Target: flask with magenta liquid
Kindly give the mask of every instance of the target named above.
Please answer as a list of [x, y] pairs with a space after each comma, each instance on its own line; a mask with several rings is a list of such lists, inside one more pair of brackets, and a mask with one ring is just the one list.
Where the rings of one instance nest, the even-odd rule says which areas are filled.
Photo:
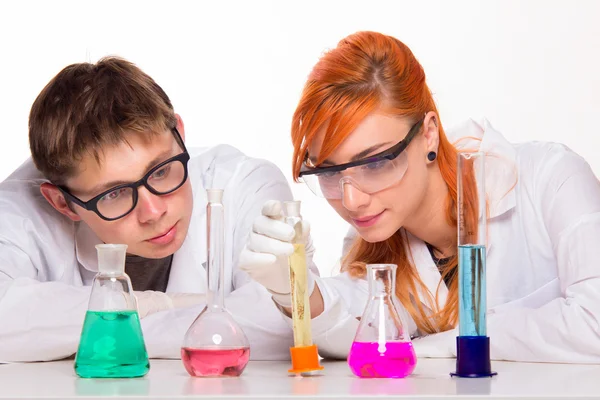
[[207, 189], [208, 200], [207, 209], [207, 279], [208, 283], [207, 298], [207, 305], [192, 324], [186, 333], [181, 351], [182, 361], [187, 371], [191, 376], [200, 377], [215, 377], [238, 376], [242, 374], [249, 360], [250, 354], [250, 348], [248, 340], [243, 331], [235, 321], [224, 305], [224, 207], [222, 202], [223, 190], [215, 189]]
[[137, 307], [130, 279], [124, 271], [127, 245], [119, 244], [101, 244], [96, 246], [98, 254], [98, 265], [99, 271], [94, 280], [74, 365], [75, 372], [82, 378], [128, 378], [144, 376], [149, 370], [149, 361], [141, 328]]
[[485, 156], [483, 152], [460, 151], [458, 155], [457, 182], [457, 210], [458, 256], [459, 335], [457, 339], [457, 351], [456, 372], [450, 374], [454, 376], [474, 378], [492, 376], [497, 374], [491, 371], [490, 352], [490, 340], [486, 332], [486, 270], [487, 208], [485, 186]]
[[411, 374], [415, 369], [417, 358], [409, 334], [405, 329], [394, 303], [395, 277], [397, 265], [393, 264], [368, 264], [367, 269], [367, 275], [369, 290], [369, 298], [348, 356], [348, 363], [352, 372], [357, 376], [363, 378], [402, 378]]

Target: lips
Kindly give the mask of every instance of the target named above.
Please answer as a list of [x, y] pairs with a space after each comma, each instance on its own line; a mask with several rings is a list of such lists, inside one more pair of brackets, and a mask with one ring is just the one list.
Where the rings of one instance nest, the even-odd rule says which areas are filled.
[[175, 224], [163, 233], [159, 235], [147, 240], [149, 242], [154, 244], [158, 244], [162, 245], [170, 243], [174, 238], [177, 230], [177, 228], [176, 230], [177, 224]]
[[380, 213], [375, 215], [359, 217], [353, 218], [355, 217], [351, 217], [352, 220], [355, 225], [362, 228], [371, 226], [375, 224], [380, 218], [383, 213], [383, 211]]

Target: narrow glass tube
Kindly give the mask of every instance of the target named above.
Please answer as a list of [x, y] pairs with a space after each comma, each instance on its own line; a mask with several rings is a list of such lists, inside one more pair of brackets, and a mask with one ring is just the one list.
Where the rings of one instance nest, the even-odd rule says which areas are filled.
[[285, 222], [293, 227], [296, 233], [293, 240], [294, 252], [289, 258], [291, 294], [292, 302], [292, 314], [294, 341], [295, 347], [303, 347], [312, 346], [310, 305], [308, 289], [308, 271], [304, 238], [302, 227], [302, 220], [300, 212], [300, 201], [290, 201], [284, 203]]
[[215, 189], [208, 189], [207, 194], [208, 198], [207, 211], [207, 274], [208, 286], [207, 299], [208, 309], [214, 311], [222, 311], [224, 308], [224, 245], [224, 207], [222, 202], [223, 190]]
[[457, 184], [458, 196], [457, 214], [458, 234], [458, 257], [459, 331], [459, 336], [486, 336], [486, 220], [487, 212], [485, 192], [485, 157], [483, 152], [465, 152], [458, 152], [458, 180]]

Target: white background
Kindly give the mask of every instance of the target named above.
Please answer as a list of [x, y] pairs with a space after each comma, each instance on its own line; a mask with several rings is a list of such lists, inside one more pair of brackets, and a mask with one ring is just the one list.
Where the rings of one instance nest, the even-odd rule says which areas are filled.
[[[291, 181], [291, 145], [289, 135], [290, 121], [307, 74], [324, 50], [334, 47], [341, 38], [358, 30], [375, 30], [392, 35], [407, 43], [424, 67], [446, 128], [468, 117], [485, 117], [512, 142], [541, 140], [563, 142], [586, 158], [597, 175], [600, 171], [598, 117], [600, 117], [600, 1], [323, 1], [119, 1], [104, 0], [98, 1], [3, 1], [0, 6], [0, 179], [4, 179], [29, 155], [27, 125], [30, 106], [45, 84], [67, 64], [95, 60], [105, 55], [120, 55], [136, 63], [162, 86], [185, 121], [188, 146], [202, 146], [228, 142], [248, 154], [274, 161]], [[317, 199], [301, 184], [292, 184], [295, 195], [304, 202], [304, 217], [311, 221], [317, 249], [316, 260], [323, 275], [329, 275], [335, 267], [346, 225], [321, 199]]]

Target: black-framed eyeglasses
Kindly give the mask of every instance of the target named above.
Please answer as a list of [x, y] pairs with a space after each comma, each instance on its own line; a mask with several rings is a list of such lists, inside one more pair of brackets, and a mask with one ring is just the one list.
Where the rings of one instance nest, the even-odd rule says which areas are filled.
[[177, 190], [186, 182], [188, 175], [187, 164], [190, 158], [189, 154], [177, 129], [172, 128], [178, 142], [182, 148], [183, 152], [162, 162], [151, 169], [139, 181], [116, 186], [105, 191], [87, 201], [82, 200], [71, 194], [65, 186], [57, 186], [67, 199], [87, 210], [95, 212], [102, 220], [113, 221], [128, 215], [136, 206], [138, 201], [138, 187], [143, 186], [154, 195], [166, 195]]
[[350, 168], [367, 164], [374, 163], [385, 160], [391, 161], [398, 157], [407, 147], [420, 130], [424, 122], [424, 118], [422, 118], [411, 127], [404, 139], [403, 139], [395, 145], [381, 152], [363, 159], [337, 165], [326, 167], [310, 167], [305, 164], [308, 159], [308, 153], [306, 156], [305, 161], [299, 173], [299, 177], [310, 175], [328, 173], [340, 172]]

